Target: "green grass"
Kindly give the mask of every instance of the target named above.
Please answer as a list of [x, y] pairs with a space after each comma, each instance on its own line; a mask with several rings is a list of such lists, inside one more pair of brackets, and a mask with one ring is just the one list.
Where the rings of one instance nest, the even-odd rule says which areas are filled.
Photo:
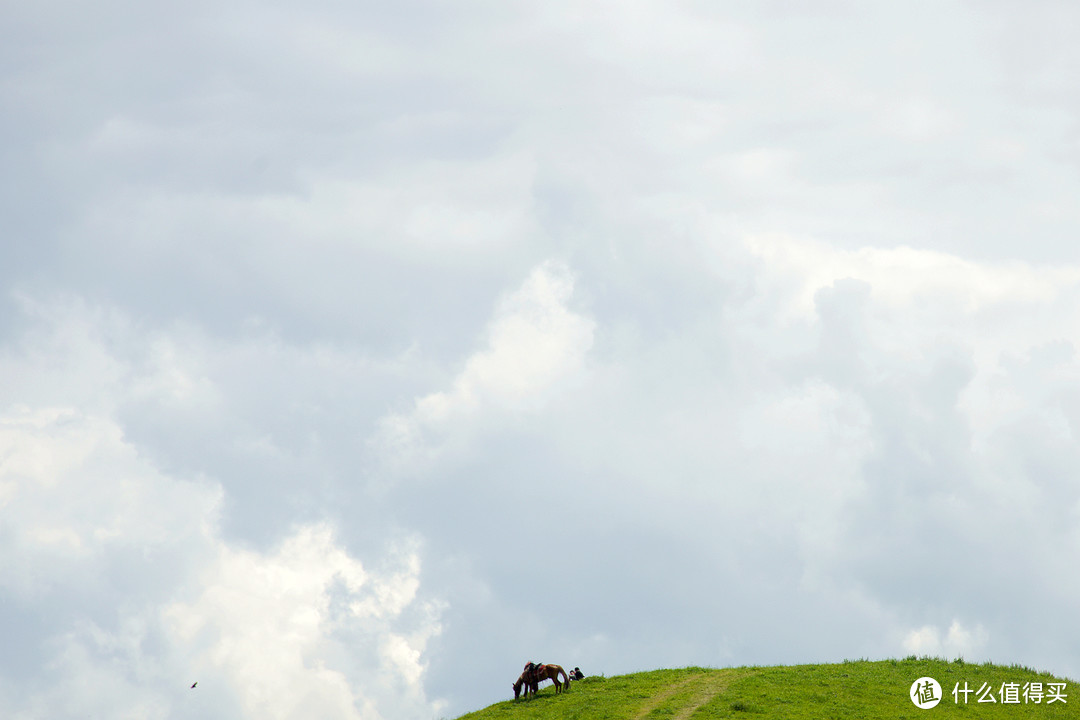
[[[739, 718], [747, 720], [789, 719], [837, 719], [964, 718], [968, 720], [996, 720], [1030, 718], [1080, 719], [1080, 684], [1027, 668], [910, 657], [904, 660], [848, 661], [838, 664], [710, 669], [696, 667], [652, 671], [612, 677], [590, 677], [572, 684], [570, 691], [557, 695], [549, 684], [534, 699], [502, 702], [463, 716], [458, 720], [704, 720], [714, 718]], [[1029, 682], [1042, 682], [1046, 692], [1050, 682], [1066, 682], [1064, 703], [1032, 703], [1002, 704], [1000, 693], [1002, 683], [1019, 683], [1020, 687]], [[942, 687], [942, 701], [934, 708], [922, 711], [911, 702], [908, 693], [913, 682], [922, 676], [934, 677]], [[978, 691], [986, 682], [998, 703], [978, 703], [978, 693], [972, 691], [967, 704], [953, 700], [953, 687], [958, 683], [962, 691], [965, 681], [971, 690]]]

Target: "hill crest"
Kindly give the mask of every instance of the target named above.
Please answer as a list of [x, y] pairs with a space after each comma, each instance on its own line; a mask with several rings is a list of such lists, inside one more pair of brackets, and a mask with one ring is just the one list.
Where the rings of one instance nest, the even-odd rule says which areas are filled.
[[[504, 701], [462, 716], [458, 720], [546, 720], [706, 720], [714, 718], [742, 718], [749, 720], [816, 718], [931, 718], [945, 716], [985, 720], [1032, 718], [1080, 719], [1080, 685], [1073, 681], [1023, 667], [912, 657], [902, 660], [861, 660], [830, 664], [712, 669], [697, 667], [649, 671], [611, 677], [593, 676], [572, 684], [569, 691], [557, 695], [549, 684], [532, 700]], [[915, 697], [936, 706], [922, 710], [912, 699], [916, 681], [929, 677], [937, 682]]]

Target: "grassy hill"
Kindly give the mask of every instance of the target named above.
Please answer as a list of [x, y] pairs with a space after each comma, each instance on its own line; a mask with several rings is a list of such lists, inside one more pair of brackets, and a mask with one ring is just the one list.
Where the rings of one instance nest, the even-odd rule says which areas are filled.
[[[690, 668], [652, 671], [612, 677], [590, 677], [572, 684], [570, 691], [556, 696], [553, 685], [547, 684], [534, 699], [502, 702], [463, 716], [458, 720], [646, 720], [702, 720], [714, 718], [740, 718], [744, 720], [858, 718], [890, 719], [951, 717], [972, 720], [1015, 720], [1026, 718], [1080, 719], [1080, 687], [1078, 683], [1026, 668], [912, 657], [904, 660], [850, 661], [838, 664], [718, 669]], [[913, 682], [928, 675], [941, 685], [941, 700], [937, 706], [923, 711], [908, 696]], [[1065, 683], [1064, 700], [1050, 701], [1055, 688], [1050, 683]], [[971, 691], [964, 704], [964, 683]], [[1035, 702], [1041, 682], [1042, 702]], [[996, 702], [978, 702], [992, 697]]]

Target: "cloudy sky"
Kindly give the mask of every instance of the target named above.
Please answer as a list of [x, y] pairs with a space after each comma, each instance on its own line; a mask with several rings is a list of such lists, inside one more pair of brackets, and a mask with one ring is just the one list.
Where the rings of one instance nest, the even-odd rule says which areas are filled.
[[0, 556], [0, 716], [19, 718], [449, 718], [503, 699], [525, 660], [551, 661], [605, 675], [662, 667], [795, 663], [927, 654], [1024, 664], [1080, 679], [1080, 451], [1080, 255], [1079, 10], [1067, 2], [478, 2], [291, 0], [180, 3], [0, 3]]

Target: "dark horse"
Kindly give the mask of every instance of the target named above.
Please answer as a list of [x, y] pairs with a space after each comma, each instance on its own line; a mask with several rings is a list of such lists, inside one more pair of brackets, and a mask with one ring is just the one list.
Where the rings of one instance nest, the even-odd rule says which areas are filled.
[[[549, 679], [553, 681], [556, 689], [556, 694], [569, 687], [570, 681], [569, 677], [561, 666], [554, 664], [540, 664], [528, 663], [518, 680], [512, 685], [516, 699], [520, 698], [523, 689], [527, 698], [530, 693], [534, 696], [538, 691], [538, 686], [541, 681]], [[558, 680], [561, 674], [563, 681]]]

